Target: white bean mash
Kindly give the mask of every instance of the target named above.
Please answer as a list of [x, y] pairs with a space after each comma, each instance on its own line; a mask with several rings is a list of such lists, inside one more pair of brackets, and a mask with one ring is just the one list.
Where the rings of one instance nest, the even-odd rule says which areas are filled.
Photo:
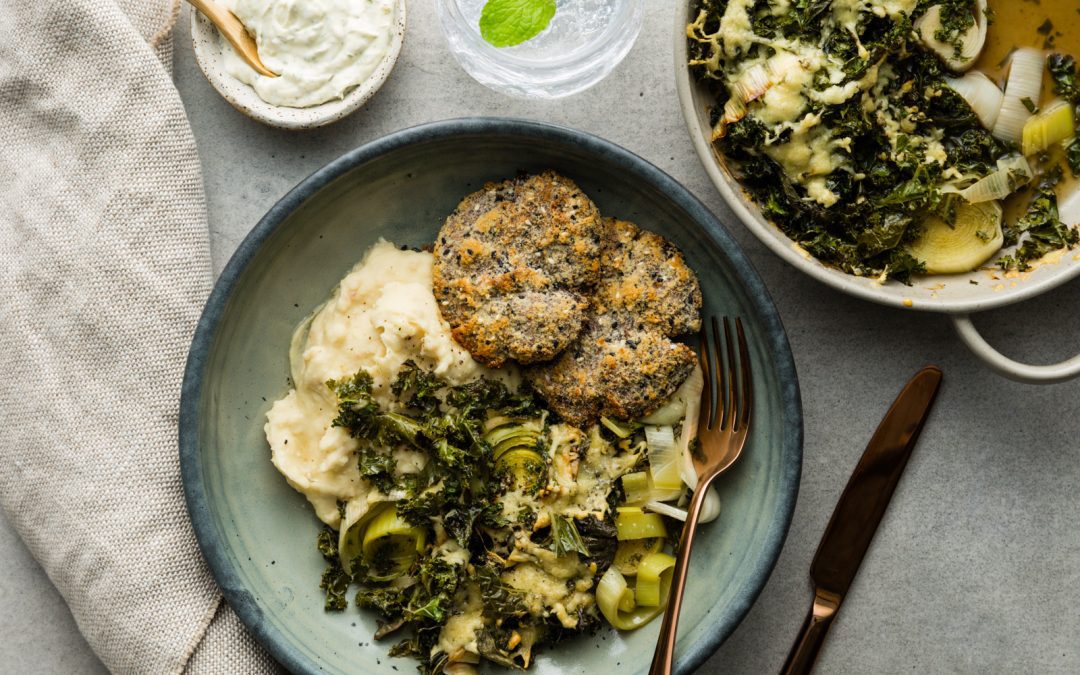
[[390, 407], [394, 401], [388, 390], [405, 361], [412, 360], [439, 375], [450, 384], [462, 384], [484, 376], [502, 379], [516, 386], [518, 376], [514, 368], [492, 371], [476, 363], [452, 338], [449, 327], [440, 315], [432, 290], [432, 254], [399, 249], [383, 239], [369, 250], [361, 262], [342, 280], [334, 295], [294, 334], [290, 360], [294, 388], [268, 411], [265, 432], [271, 448], [273, 463], [293, 487], [308, 497], [320, 519], [336, 528], [340, 518], [336, 503], [364, 496], [370, 487], [361, 478], [356, 459], [357, 442], [343, 428], [330, 426], [337, 411], [337, 401], [325, 382], [365, 370], [373, 376], [378, 403]]

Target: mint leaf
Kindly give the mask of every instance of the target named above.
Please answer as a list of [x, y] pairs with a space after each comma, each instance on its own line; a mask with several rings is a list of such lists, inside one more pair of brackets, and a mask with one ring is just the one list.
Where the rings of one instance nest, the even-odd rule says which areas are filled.
[[522, 43], [536, 36], [548, 26], [556, 10], [556, 0], [488, 0], [482, 11], [479, 22], [481, 36], [494, 47], [508, 47]]

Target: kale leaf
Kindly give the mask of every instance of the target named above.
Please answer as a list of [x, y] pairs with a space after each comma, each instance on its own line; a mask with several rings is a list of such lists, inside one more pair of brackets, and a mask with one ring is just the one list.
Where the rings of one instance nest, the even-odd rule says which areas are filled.
[[588, 561], [597, 564], [596, 578], [598, 578], [607, 570], [614, 558], [618, 545], [617, 532], [614, 522], [609, 513], [606, 519], [599, 519], [593, 514], [576, 522], [582, 541], [589, 551]]
[[355, 438], [370, 438], [378, 432], [378, 419], [379, 409], [372, 396], [373, 380], [367, 371], [360, 370], [351, 378], [343, 378], [339, 380], [331, 380], [326, 383], [338, 400], [338, 414], [332, 422], [332, 426], [347, 428]]
[[445, 383], [432, 372], [424, 371], [411, 359], [404, 362], [395, 381], [391, 386], [391, 391], [401, 403], [426, 414], [432, 414], [438, 410], [440, 402], [438, 391], [445, 387]]
[[347, 606], [346, 594], [353, 578], [343, 569], [340, 563], [337, 542], [337, 533], [329, 528], [324, 528], [317, 537], [317, 548], [326, 560], [327, 564], [320, 581], [320, 588], [324, 591], [326, 596], [324, 606], [326, 611], [343, 611]]
[[1075, 58], [1070, 55], [1054, 53], [1047, 57], [1047, 65], [1053, 84], [1054, 93], [1072, 103], [1080, 106], [1080, 83], [1078, 83], [1078, 73]]
[[1077, 138], [1073, 140], [1066, 146], [1065, 151], [1066, 160], [1071, 172], [1074, 177], [1080, 177], [1080, 133]]
[[490, 564], [475, 566], [474, 577], [479, 586], [483, 603], [485, 615], [494, 619], [499, 618], [503, 619], [524, 617], [528, 613], [519, 591], [503, 583], [499, 569]]
[[1024, 216], [1019, 219], [1015, 226], [1006, 225], [1004, 229], [1006, 246], [1019, 241], [1020, 245], [1014, 254], [1001, 257], [997, 263], [1004, 269], [1016, 269], [1022, 271], [1030, 268], [1030, 261], [1037, 260], [1051, 251], [1074, 246], [1080, 243], [1080, 230], [1068, 226], [1060, 220], [1055, 189], [1056, 184], [1060, 181], [1062, 172], [1058, 168], [1048, 172], [1040, 183]]
[[587, 558], [590, 554], [573, 520], [560, 515], [554, 515], [551, 519], [551, 540], [550, 549], [558, 556], [563, 556], [575, 552]]

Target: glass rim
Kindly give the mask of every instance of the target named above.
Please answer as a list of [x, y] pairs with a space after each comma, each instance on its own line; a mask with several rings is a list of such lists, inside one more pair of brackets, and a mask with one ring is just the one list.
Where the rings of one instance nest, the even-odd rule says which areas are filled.
[[442, 27], [444, 31], [453, 30], [472, 48], [474, 57], [482, 59], [500, 70], [513, 72], [524, 68], [535, 74], [550, 71], [560, 71], [579, 64], [583, 65], [590, 62], [612, 45], [617, 44], [620, 34], [628, 31], [632, 37], [631, 43], [635, 42], [641, 26], [643, 15], [643, 0], [629, 0], [625, 11], [628, 20], [621, 21], [613, 20], [594, 38], [585, 43], [585, 47], [571, 50], [566, 55], [548, 59], [541, 62], [522, 57], [488, 43], [465, 17], [457, 0], [437, 0], [437, 6], [443, 16]]

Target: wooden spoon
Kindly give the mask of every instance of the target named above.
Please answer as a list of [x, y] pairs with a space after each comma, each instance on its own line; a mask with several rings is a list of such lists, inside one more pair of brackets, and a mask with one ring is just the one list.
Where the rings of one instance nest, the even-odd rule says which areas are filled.
[[211, 21], [234, 48], [241, 58], [258, 73], [271, 78], [279, 75], [268, 69], [261, 61], [258, 54], [257, 45], [240, 20], [230, 11], [219, 4], [214, 0], [189, 0], [190, 4], [198, 10]]

